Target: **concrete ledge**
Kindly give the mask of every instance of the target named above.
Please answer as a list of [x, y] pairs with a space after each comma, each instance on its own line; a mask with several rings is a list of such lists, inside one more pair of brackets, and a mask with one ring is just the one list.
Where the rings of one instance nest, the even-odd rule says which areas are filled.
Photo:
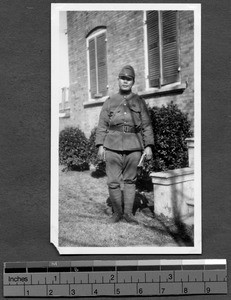
[[179, 168], [181, 169], [168, 170], [170, 171], [162, 172], [152, 172], [150, 175], [152, 179], [153, 184], [166, 185], [170, 185], [182, 182], [190, 181], [193, 180], [194, 176], [194, 170], [191, 168]]
[[192, 206], [194, 202], [194, 170], [191, 168], [183, 168], [179, 169], [172, 170], [165, 172], [154, 172], [150, 174], [153, 183], [154, 195], [154, 212], [157, 216], [162, 214], [169, 218], [181, 218], [182, 220], [191, 213], [192, 213], [192, 209], [189, 207], [188, 202]]
[[145, 91], [139, 92], [138, 94], [143, 97], [145, 98], [152, 97], [156, 97], [162, 94], [183, 93], [182, 92], [187, 88], [187, 84], [185, 83], [178, 83], [171, 85], [163, 86], [160, 88], [151, 88]]

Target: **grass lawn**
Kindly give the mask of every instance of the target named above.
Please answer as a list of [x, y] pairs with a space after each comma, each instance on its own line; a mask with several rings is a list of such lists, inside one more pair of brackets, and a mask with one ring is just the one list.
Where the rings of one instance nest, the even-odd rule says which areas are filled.
[[62, 172], [63, 167], [60, 167], [59, 200], [59, 247], [96, 247], [149, 246], [155, 247], [172, 246], [193, 246], [193, 227], [186, 227], [182, 224], [176, 224], [163, 219], [157, 219], [147, 206], [136, 212], [136, 216], [140, 223], [139, 225], [132, 225], [123, 220], [115, 224], [108, 224], [108, 219], [111, 213], [111, 209], [107, 206], [106, 201], [108, 194], [106, 182], [106, 177], [92, 177], [92, 171], [77, 172], [75, 171]]

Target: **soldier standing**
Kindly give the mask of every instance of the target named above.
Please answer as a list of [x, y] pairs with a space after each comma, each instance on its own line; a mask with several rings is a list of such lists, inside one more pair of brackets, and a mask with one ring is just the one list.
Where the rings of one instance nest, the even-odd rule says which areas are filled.
[[[138, 223], [137, 219], [133, 216], [132, 211], [135, 198], [137, 173], [137, 167], [143, 151], [149, 161], [152, 157], [152, 152], [151, 147], [154, 143], [153, 132], [150, 119], [145, 101], [139, 96], [131, 91], [135, 81], [135, 73], [132, 66], [128, 65], [122, 68], [118, 78], [119, 88], [119, 92], [106, 100], [102, 108], [96, 133], [96, 145], [98, 148], [98, 156], [100, 160], [106, 160], [106, 167], [107, 181], [110, 199], [112, 204], [113, 212], [112, 216], [109, 220], [110, 223], [115, 223], [119, 221], [123, 218], [130, 223]], [[122, 181], [124, 186], [123, 188], [124, 212], [122, 209], [122, 196], [121, 185]]]

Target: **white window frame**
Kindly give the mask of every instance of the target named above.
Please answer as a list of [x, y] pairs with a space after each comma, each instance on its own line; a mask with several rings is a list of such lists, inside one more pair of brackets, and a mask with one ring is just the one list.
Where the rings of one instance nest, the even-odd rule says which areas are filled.
[[[148, 49], [147, 30], [147, 11], [143, 11], [143, 15], [144, 33], [144, 50], [145, 56], [145, 87], [146, 91], [159, 91], [169, 89], [169, 88], [177, 86], [181, 84], [181, 80], [179, 75], [179, 81], [163, 86], [159, 87], [161, 88], [155, 87], [150, 87], [149, 84], [149, 72], [148, 53]], [[161, 28], [162, 26], [160, 18], [160, 10], [158, 10], [159, 29], [159, 33], [161, 32]], [[160, 73], [162, 73], [162, 63], [163, 65], [162, 58], [162, 51], [160, 51], [160, 56], [161, 54], [160, 60], [161, 69], [160, 67]], [[162, 45], [162, 34], [160, 34], [161, 37], [160, 42]], [[161, 45], [160, 45], [161, 47], [163, 46]]]
[[[86, 40], [87, 58], [87, 66], [88, 84], [88, 99], [93, 101], [97, 101], [96, 99], [91, 97], [91, 93], [90, 88], [91, 90], [90, 79], [90, 67], [89, 50], [89, 40], [96, 37], [101, 34], [105, 33], [108, 31], [105, 29], [101, 29], [94, 32], [87, 37]], [[98, 85], [98, 67], [97, 65], [96, 71], [96, 75], [97, 87]], [[105, 96], [101, 98], [100, 99], [107, 97], [106, 98], [109, 96]], [[97, 64], [97, 60], [96, 58], [96, 62]]]

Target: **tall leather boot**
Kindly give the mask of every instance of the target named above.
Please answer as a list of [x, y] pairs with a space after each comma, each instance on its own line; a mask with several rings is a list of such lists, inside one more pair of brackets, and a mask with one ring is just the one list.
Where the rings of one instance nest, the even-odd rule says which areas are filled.
[[139, 223], [137, 219], [134, 216], [132, 212], [135, 199], [135, 195], [136, 191], [135, 188], [135, 184], [124, 184], [124, 218], [127, 222], [135, 224], [137, 224]]
[[119, 222], [122, 218], [122, 195], [120, 187], [118, 188], [109, 188], [109, 192], [110, 200], [112, 205], [113, 211], [112, 217], [109, 219], [109, 223], [114, 223]]

